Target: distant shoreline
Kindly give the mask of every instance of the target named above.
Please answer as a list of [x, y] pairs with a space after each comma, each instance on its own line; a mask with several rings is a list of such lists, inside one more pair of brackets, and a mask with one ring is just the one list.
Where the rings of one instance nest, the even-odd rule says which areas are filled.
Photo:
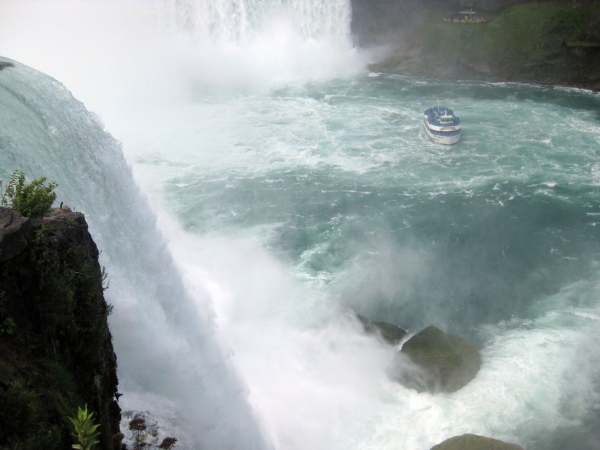
[[485, 23], [455, 23], [447, 19], [457, 12], [450, 6], [426, 0], [419, 4], [406, 0], [387, 1], [381, 0], [353, 0], [353, 32], [360, 47], [389, 46], [391, 51], [386, 58], [368, 66], [371, 72], [392, 73], [446, 80], [476, 80], [490, 82], [516, 82], [571, 87], [600, 92], [600, 3], [582, 0], [580, 6], [573, 7], [571, 2], [528, 2], [509, 5], [500, 10], [482, 12]]

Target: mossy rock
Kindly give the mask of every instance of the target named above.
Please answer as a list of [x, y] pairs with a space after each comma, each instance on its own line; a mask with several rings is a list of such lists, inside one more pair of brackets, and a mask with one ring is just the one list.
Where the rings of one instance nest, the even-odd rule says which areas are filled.
[[357, 317], [361, 322], [365, 331], [370, 334], [378, 334], [383, 340], [392, 345], [398, 345], [408, 334], [405, 330], [391, 323], [380, 321], [372, 321], [358, 314]]
[[95, 423], [99, 424], [100, 440], [97, 450], [112, 450], [116, 448], [112, 436], [119, 431], [120, 409], [115, 400], [117, 389], [116, 361], [107, 320], [111, 309], [103, 297], [105, 276], [98, 262], [99, 252], [89, 232], [84, 216], [66, 208], [56, 209], [43, 219], [26, 218], [16, 211], [0, 208], [0, 326], [8, 321], [14, 325], [9, 331], [0, 328], [0, 446], [30, 450], [54, 450], [70, 448], [73, 443], [73, 424], [69, 421], [85, 403], [95, 414]]
[[481, 436], [470, 434], [465, 434], [461, 436], [456, 436], [446, 440], [443, 442], [431, 448], [431, 450], [524, 450], [521, 446], [515, 444], [511, 444], [498, 440]]
[[433, 392], [453, 392], [459, 390], [471, 381], [479, 371], [481, 364], [481, 357], [476, 347], [468, 340], [448, 334], [434, 326], [430, 326], [415, 335], [404, 344], [397, 357], [396, 376], [399, 382], [420, 392], [426, 391]]

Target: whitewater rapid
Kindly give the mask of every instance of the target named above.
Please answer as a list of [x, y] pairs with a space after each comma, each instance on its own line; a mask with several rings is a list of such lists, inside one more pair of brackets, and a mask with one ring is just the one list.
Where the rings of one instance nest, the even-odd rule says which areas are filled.
[[[513, 84], [454, 83], [366, 73], [363, 68], [373, 55], [352, 48], [349, 32], [349, 1], [160, 1], [155, 4], [81, 1], [19, 3], [4, 0], [0, 28], [0, 53], [50, 74], [67, 86], [23, 66], [0, 72], [0, 166], [5, 179], [13, 168], [59, 181], [59, 199], [85, 213], [111, 279], [108, 300], [116, 306], [111, 321], [119, 363], [123, 409], [149, 411], [182, 448], [389, 449], [425, 450], [453, 435], [472, 432], [520, 444], [527, 449], [597, 449], [600, 347], [597, 340], [600, 191], [598, 95], [582, 91]], [[419, 394], [389, 381], [385, 372], [396, 350], [363, 333], [351, 311], [401, 325], [413, 333], [432, 324], [473, 340], [482, 351], [483, 369], [469, 385], [454, 394]], [[464, 124], [462, 143], [447, 149], [429, 142], [421, 129], [421, 112], [440, 99], [453, 108]]]

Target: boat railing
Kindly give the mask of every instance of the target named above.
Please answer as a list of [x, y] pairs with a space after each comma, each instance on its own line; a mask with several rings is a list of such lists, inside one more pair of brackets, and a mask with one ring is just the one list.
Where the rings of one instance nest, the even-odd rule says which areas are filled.
[[448, 121], [448, 122], [438, 120], [437, 121], [435, 117], [428, 116], [428, 121], [431, 125], [440, 126], [456, 126], [460, 124], [460, 120], [458, 117], [454, 117], [452, 121]]

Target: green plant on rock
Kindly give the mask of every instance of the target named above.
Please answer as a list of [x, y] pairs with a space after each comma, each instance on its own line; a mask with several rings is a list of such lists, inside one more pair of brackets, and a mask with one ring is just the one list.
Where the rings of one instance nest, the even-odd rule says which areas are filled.
[[23, 171], [15, 170], [12, 175], [10, 180], [7, 185], [5, 191], [0, 197], [0, 205], [6, 207], [16, 210], [26, 217], [42, 217], [49, 212], [53, 203], [56, 199], [56, 193], [53, 192], [58, 185], [54, 180], [46, 184], [46, 177], [42, 177], [33, 181], [29, 184], [25, 184], [25, 176]]
[[13, 318], [9, 317], [4, 320], [2, 324], [0, 324], [0, 334], [13, 334], [15, 327], [16, 329], [16, 324], [13, 319]]
[[100, 424], [93, 424], [93, 418], [94, 412], [89, 413], [87, 409], [87, 404], [84, 409], [78, 408], [77, 418], [69, 418], [74, 425], [75, 431], [73, 435], [79, 443], [71, 445], [73, 449], [84, 450], [91, 450], [99, 442], [98, 438], [100, 434], [97, 430]]

